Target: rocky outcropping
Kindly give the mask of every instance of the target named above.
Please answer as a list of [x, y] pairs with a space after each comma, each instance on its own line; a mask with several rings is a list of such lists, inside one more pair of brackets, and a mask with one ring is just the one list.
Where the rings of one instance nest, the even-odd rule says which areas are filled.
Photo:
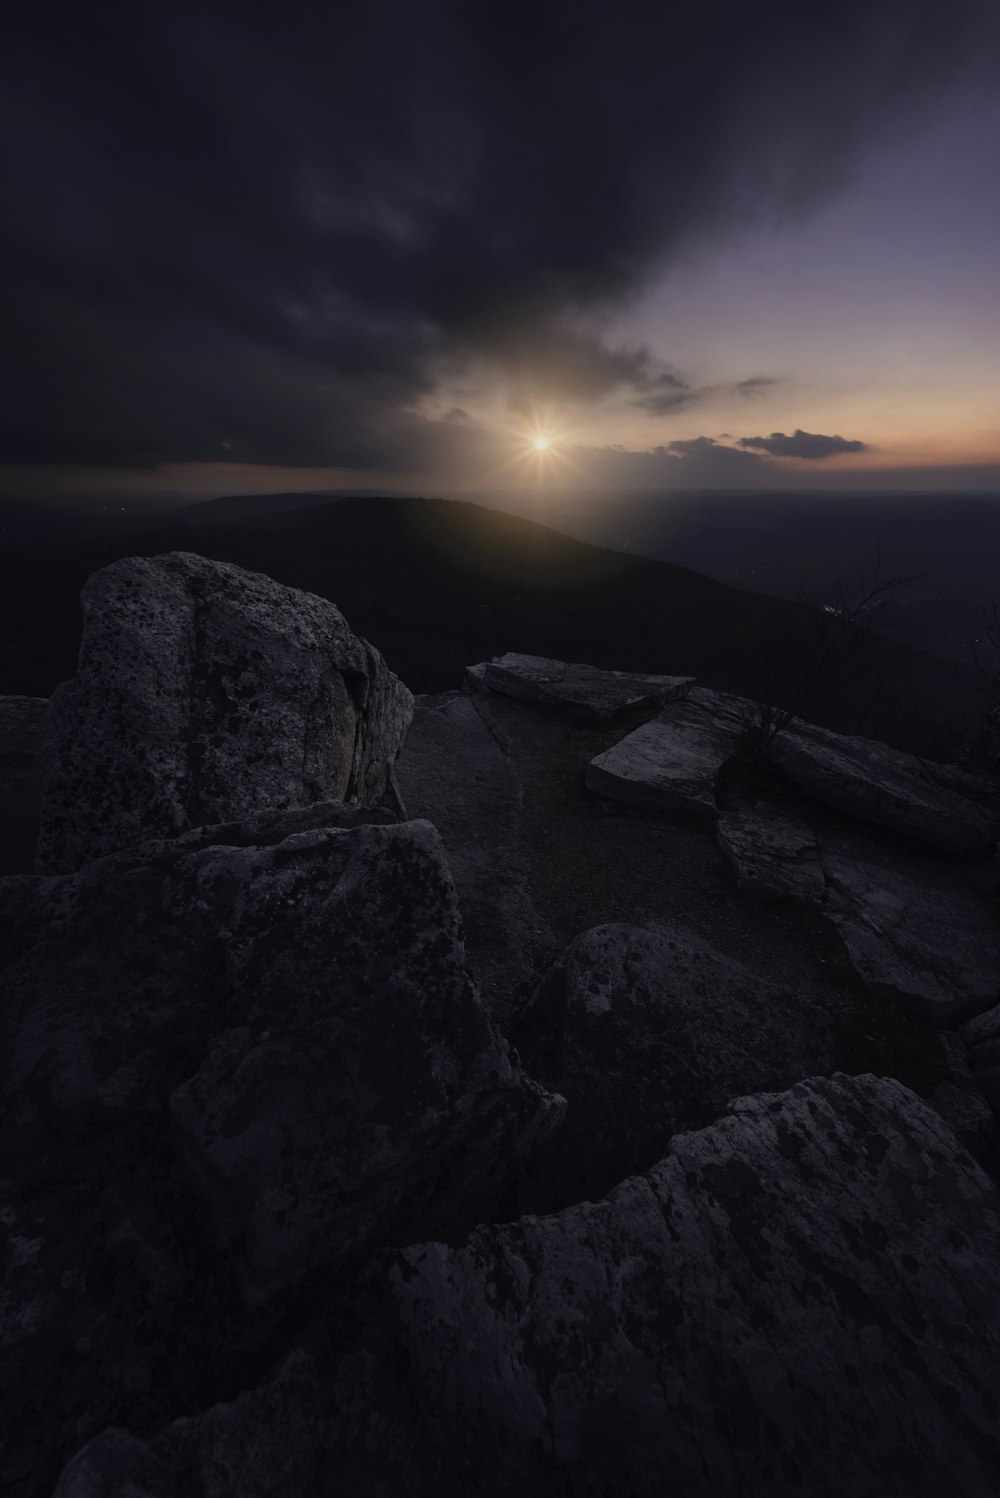
[[716, 789], [720, 769], [733, 752], [746, 720], [745, 711], [752, 705], [739, 698], [702, 688], [691, 689], [684, 700], [668, 706], [656, 719], [642, 725], [592, 761], [586, 772], [586, 787], [597, 794], [639, 808], [714, 818], [718, 813]]
[[685, 696], [695, 680], [691, 677], [654, 675], [604, 670], [586, 665], [509, 652], [503, 656], [470, 669], [469, 679], [472, 684], [521, 700], [562, 708], [589, 721], [606, 722], [632, 710], [661, 707], [668, 702]]
[[7, 1389], [8, 1475], [13, 1493], [38, 1493], [45, 1464], [126, 1408], [161, 1419], [242, 1375], [241, 1361], [258, 1355], [302, 1278], [355, 1268], [379, 1245], [461, 1234], [496, 1212], [526, 1154], [558, 1121], [562, 1104], [530, 1081], [489, 1021], [466, 971], [454, 888], [437, 834], [428, 823], [402, 823], [376, 809], [368, 826], [357, 808], [325, 806], [279, 813], [232, 827], [205, 829], [108, 857], [71, 876], [28, 876], [0, 881], [0, 1014], [7, 1227], [15, 1250], [7, 1266], [1, 1380]]
[[836, 1020], [775, 985], [763, 982], [687, 933], [614, 924], [595, 928], [575, 940], [545, 977], [514, 1032], [527, 1066], [568, 1100], [567, 1124], [537, 1164], [536, 1178], [523, 1189], [525, 1208], [546, 1211], [604, 1195], [618, 1181], [657, 1162], [675, 1134], [716, 1119], [730, 1098], [748, 1087], [758, 1090], [786, 1087], [807, 1073], [837, 1070]]
[[834, 1077], [739, 1100], [711, 1128], [675, 1137], [665, 1158], [649, 1174], [628, 1179], [602, 1201], [475, 1232], [465, 1246], [413, 1246], [373, 1270], [355, 1303], [356, 1341], [338, 1353], [329, 1323], [319, 1323], [261, 1387], [196, 1419], [176, 1422], [146, 1444], [110, 1430], [79, 1454], [64, 1474], [55, 1498], [101, 1498], [129, 1478], [144, 1498], [321, 1491], [343, 1480], [354, 1490], [400, 1495], [577, 1495], [683, 1493], [686, 1498], [747, 1498], [831, 1494], [994, 1498], [1000, 1446], [997, 1419], [1000, 1402], [1000, 1196], [940, 1119], [897, 1083], [868, 1077]]
[[799, 721], [771, 738], [765, 751], [769, 760], [804, 792], [838, 810], [950, 851], [984, 851], [996, 844], [1000, 825], [996, 805], [978, 804], [963, 793], [963, 775], [954, 767], [936, 766], [933, 774], [913, 756], [875, 741], [842, 735]]
[[412, 698], [371, 645], [353, 634], [334, 604], [233, 566], [184, 553], [119, 561], [92, 575], [83, 592], [84, 629], [77, 676], [54, 693], [48, 722], [38, 867], [45, 872], [67, 872], [101, 855], [156, 837], [173, 837], [193, 826], [237, 819], [250, 813], [333, 799], [372, 805], [382, 796], [411, 716]]

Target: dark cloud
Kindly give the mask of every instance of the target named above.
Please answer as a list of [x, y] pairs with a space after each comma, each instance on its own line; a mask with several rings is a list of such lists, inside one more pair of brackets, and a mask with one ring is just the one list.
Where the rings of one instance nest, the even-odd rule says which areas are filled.
[[791, 435], [776, 431], [767, 436], [740, 438], [738, 446], [780, 458], [821, 459], [840, 454], [868, 451], [868, 445], [859, 440], [849, 440], [837, 435], [813, 434], [797, 428]]
[[764, 376], [752, 376], [736, 383], [735, 389], [738, 394], [746, 398], [753, 398], [763, 394], [769, 388], [780, 382], [776, 378]]
[[653, 415], [663, 415], [683, 409], [703, 397], [702, 392], [693, 388], [671, 370], [649, 375], [645, 382], [635, 381], [640, 392], [631, 403]]
[[938, 0], [841, 0], [837, 6], [804, 7], [796, 0], [709, 0], [701, 6], [484, 3], [265, 4], [257, 6], [133, 3], [69, 9], [39, 0], [8, 21], [0, 82], [0, 185], [7, 224], [0, 259], [6, 306], [0, 437], [7, 460], [136, 464], [203, 459], [284, 464], [388, 465], [424, 455], [427, 430], [412, 413], [446, 376], [485, 361], [520, 400], [589, 400], [616, 389], [657, 415], [678, 409], [698, 395], [643, 349], [611, 349], [595, 330], [599, 316], [673, 253], [719, 237], [728, 221], [805, 210], [840, 181], [860, 146], [940, 92], [968, 61], [994, 52], [1000, 15], [991, 0], [952, 0], [944, 26]]

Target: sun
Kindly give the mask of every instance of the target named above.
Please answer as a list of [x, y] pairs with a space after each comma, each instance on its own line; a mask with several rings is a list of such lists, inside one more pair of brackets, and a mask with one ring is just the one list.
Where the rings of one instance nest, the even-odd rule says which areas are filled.
[[540, 452], [544, 452], [548, 450], [550, 446], [550, 439], [544, 435], [539, 435], [534, 438], [532, 444], [536, 451]]

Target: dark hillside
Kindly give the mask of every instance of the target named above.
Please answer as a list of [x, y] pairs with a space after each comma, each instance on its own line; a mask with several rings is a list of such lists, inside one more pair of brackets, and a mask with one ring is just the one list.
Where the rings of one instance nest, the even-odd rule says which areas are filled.
[[[788, 638], [808, 626], [808, 615], [801, 605], [732, 588], [683, 567], [591, 546], [524, 519], [459, 501], [364, 497], [268, 517], [265, 523], [211, 526], [187, 523], [125, 535], [9, 551], [0, 566], [0, 691], [44, 695], [74, 672], [80, 629], [78, 594], [88, 574], [119, 556], [187, 549], [256, 570], [335, 601], [355, 630], [372, 640], [413, 691], [435, 692], [459, 685], [466, 664], [510, 649], [620, 669], [690, 672], [716, 687], [759, 695], [767, 690], [767, 657], [778, 637]], [[885, 642], [886, 659], [902, 663], [912, 691], [950, 713], [958, 700], [948, 672], [939, 662]]]

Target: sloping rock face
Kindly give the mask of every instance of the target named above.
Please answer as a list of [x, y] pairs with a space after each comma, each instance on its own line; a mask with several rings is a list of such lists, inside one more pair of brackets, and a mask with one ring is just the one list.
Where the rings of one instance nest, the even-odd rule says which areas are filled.
[[791, 993], [759, 979], [692, 936], [674, 931], [610, 924], [588, 931], [575, 940], [546, 976], [518, 1024], [514, 1037], [529, 1069], [568, 1100], [566, 1124], [547, 1151], [537, 1158], [534, 1179], [524, 1185], [522, 1206], [531, 1211], [553, 1211], [580, 1200], [600, 1197], [621, 1179], [660, 1160], [674, 1134], [710, 1122], [723, 1112], [729, 1099], [749, 1087], [758, 1090], [786, 1087], [806, 1074], [838, 1069], [835, 1019]]
[[947, 766], [939, 767], [940, 775], [933, 779], [916, 758], [875, 741], [837, 734], [810, 724], [798, 723], [776, 735], [766, 747], [767, 758], [802, 790], [838, 810], [951, 851], [985, 851], [996, 843], [1000, 826], [996, 805], [983, 806], [965, 797], [955, 786], [961, 784], [961, 772], [954, 772], [949, 783]]
[[693, 677], [652, 675], [603, 670], [586, 665], [509, 652], [498, 659], [471, 669], [470, 681], [493, 691], [525, 701], [560, 707], [578, 716], [597, 722], [606, 722], [626, 712], [644, 707], [656, 707], [685, 696], [694, 682]]
[[206, 1406], [216, 1388], [237, 1386], [294, 1300], [298, 1281], [356, 1266], [376, 1245], [463, 1234], [494, 1212], [525, 1152], [559, 1117], [562, 1104], [527, 1079], [490, 1023], [465, 970], [456, 896], [437, 833], [425, 822], [398, 824], [384, 811], [362, 826], [357, 808], [324, 806], [309, 830], [299, 808], [266, 817], [110, 856], [75, 875], [0, 880], [0, 1042], [5, 1180], [0, 1206], [12, 1249], [4, 1264], [0, 1381], [6, 1390], [4, 1471], [13, 1495], [44, 1492], [52, 1463], [125, 1409], [154, 1424], [185, 1408]]
[[439, 697], [417, 698], [413, 720], [397, 764], [397, 781], [409, 815], [431, 821], [442, 837], [463, 917], [467, 957], [479, 988], [492, 1010], [506, 1018], [526, 1000], [534, 986], [537, 967], [556, 956], [557, 943], [527, 894], [527, 874], [520, 846], [523, 792], [504, 734], [491, 717], [487, 700], [452, 691]]
[[811, 905], [822, 904], [826, 888], [816, 832], [798, 808], [790, 806], [786, 800], [760, 795], [729, 800], [721, 811], [716, 828], [717, 843], [735, 871], [737, 888], [748, 895], [762, 899], [790, 899]]
[[610, 749], [593, 759], [586, 772], [586, 786], [597, 794], [636, 807], [715, 818], [718, 813], [716, 786], [720, 769], [733, 752], [745, 723], [744, 710], [753, 706], [738, 697], [694, 687], [683, 701], [668, 706], [656, 719], [637, 728]]
[[183, 552], [154, 557], [125, 559], [94, 573], [83, 590], [84, 628], [78, 674], [52, 698], [44, 759], [44, 789], [37, 867], [44, 872], [68, 872], [101, 855], [156, 837], [173, 837], [190, 827], [240, 818], [252, 812], [333, 799], [374, 805], [382, 795], [412, 713], [412, 698], [371, 645], [353, 634], [334, 604], [235, 567]]
[[463, 1248], [431, 1243], [407, 1249], [370, 1276], [367, 1300], [359, 1296], [357, 1346], [331, 1362], [318, 1327], [260, 1389], [197, 1420], [177, 1421], [146, 1445], [111, 1430], [81, 1453], [63, 1475], [56, 1498], [99, 1498], [109, 1470], [134, 1472], [148, 1498], [187, 1493], [206, 1498], [332, 1490], [337, 1483], [401, 1498], [427, 1494], [582, 1498], [676, 1493], [688, 1498], [790, 1498], [794, 1495], [995, 1498], [1000, 1448], [1000, 1196], [941, 1121], [898, 1083], [838, 1076], [740, 1100], [712, 1127], [675, 1138], [665, 1159], [646, 1175], [628, 1179], [600, 1203], [477, 1231]]
[[825, 908], [841, 934], [854, 967], [871, 989], [892, 996], [914, 1013], [940, 1026], [981, 1012], [1000, 1000], [1000, 925], [995, 906], [982, 897], [966, 870], [931, 859], [905, 858], [846, 833], [823, 832], [821, 858], [829, 888]]
[[34, 864], [41, 785], [41, 750], [49, 704], [48, 699], [23, 696], [0, 696], [0, 876], [32, 870]]
[[1000, 1002], [993, 1007], [965, 1024], [960, 1032], [969, 1049], [969, 1062], [976, 1081], [996, 1113], [1000, 1117]]
[[173, 1094], [170, 1105], [175, 1137], [224, 1241], [240, 1243], [241, 1284], [250, 1300], [271, 1294], [318, 1264], [336, 1267], [355, 1261], [377, 1241], [391, 1235], [447, 1231], [459, 1201], [468, 1222], [488, 1213], [502, 1194], [513, 1155], [559, 1117], [553, 1101], [521, 1077], [479, 1003], [465, 970], [458, 907], [437, 834], [428, 823], [408, 823], [399, 828], [305, 834], [248, 867], [238, 854], [207, 855], [198, 879], [209, 889], [237, 885], [237, 898], [227, 922], [227, 969], [249, 1002], [244, 1023], [221, 1036], [196, 1074]]

